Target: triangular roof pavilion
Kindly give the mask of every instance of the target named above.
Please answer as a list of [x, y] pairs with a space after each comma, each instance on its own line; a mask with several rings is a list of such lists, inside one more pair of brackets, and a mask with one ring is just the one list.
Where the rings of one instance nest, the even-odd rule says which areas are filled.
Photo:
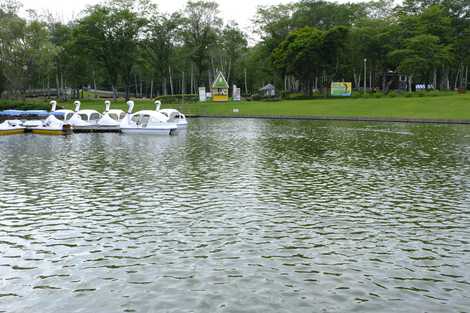
[[225, 78], [220, 70], [217, 76], [212, 85], [212, 88], [215, 89], [229, 89], [229, 85]]

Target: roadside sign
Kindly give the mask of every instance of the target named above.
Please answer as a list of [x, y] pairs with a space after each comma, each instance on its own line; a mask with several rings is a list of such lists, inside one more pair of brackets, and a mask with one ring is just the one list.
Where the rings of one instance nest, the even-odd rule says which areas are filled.
[[350, 82], [332, 82], [331, 85], [331, 96], [344, 97], [348, 97], [352, 96], [352, 83]]

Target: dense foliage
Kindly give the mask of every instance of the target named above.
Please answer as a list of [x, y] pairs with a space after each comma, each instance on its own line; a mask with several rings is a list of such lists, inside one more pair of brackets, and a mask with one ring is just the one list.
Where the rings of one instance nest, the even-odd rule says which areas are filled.
[[76, 19], [65, 24], [29, 11], [28, 19], [19, 16], [20, 3], [15, 0], [0, 0], [0, 92], [3, 96], [16, 97], [47, 90], [47, 95], [80, 97], [84, 92], [93, 93], [95, 89], [108, 90], [114, 96], [151, 97], [178, 94], [195, 94], [199, 86], [209, 86], [218, 71], [222, 71], [231, 85], [235, 84], [241, 87], [244, 94], [252, 94], [265, 84], [274, 83], [278, 89], [309, 95], [329, 85], [330, 81], [352, 81], [355, 88], [387, 89], [385, 73], [392, 73], [401, 79], [409, 89], [413, 83], [426, 84], [437, 89], [467, 88], [470, 41], [470, 6], [466, 0], [405, 0], [400, 6], [385, 0], [341, 4], [327, 1], [303, 0], [291, 4], [260, 7], [253, 21], [256, 37], [250, 41], [237, 24], [224, 22], [220, 17], [217, 2], [190, 0], [182, 10], [171, 14], [163, 14], [151, 0], [111, 0], [88, 8]]

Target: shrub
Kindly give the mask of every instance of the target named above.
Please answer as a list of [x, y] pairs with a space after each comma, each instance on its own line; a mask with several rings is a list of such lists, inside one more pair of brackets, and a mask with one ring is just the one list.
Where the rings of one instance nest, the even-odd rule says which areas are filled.
[[252, 96], [251, 96], [249, 100], [250, 101], [280, 101], [281, 99], [282, 98], [277, 96], [269, 97], [264, 96], [262, 95], [256, 94]]
[[313, 98], [311, 97], [306, 96], [302, 93], [294, 92], [296, 93], [288, 92], [286, 92], [282, 94], [282, 97], [287, 100], [301, 100], [309, 98]]
[[352, 98], [363, 98], [364, 96], [365, 95], [361, 92], [355, 91], [353, 91], [352, 96]]
[[400, 95], [395, 91], [391, 91], [388, 93], [388, 97], [393, 98], [397, 97], [398, 96]]
[[427, 92], [428, 96], [435, 97], [439, 96], [441, 95], [439, 90], [431, 90]]
[[49, 101], [40, 102], [32, 101], [27, 101], [27, 102], [16, 100], [0, 100], [0, 111], [12, 109], [21, 110], [50, 110]]
[[162, 104], [176, 104], [181, 103], [184, 101], [186, 103], [194, 103], [199, 101], [199, 96], [195, 94], [187, 94], [183, 95], [179, 94], [181, 95], [172, 95], [160, 96], [155, 99], [158, 100], [162, 102]]

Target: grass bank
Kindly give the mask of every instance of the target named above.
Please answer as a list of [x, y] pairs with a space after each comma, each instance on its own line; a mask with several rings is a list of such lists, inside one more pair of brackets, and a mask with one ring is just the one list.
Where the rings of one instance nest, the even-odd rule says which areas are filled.
[[[290, 100], [271, 102], [249, 101], [222, 103], [203, 103], [171, 104], [162, 106], [176, 108], [190, 116], [217, 116], [238, 117], [248, 116], [271, 117], [337, 117], [354, 118], [358, 117], [373, 118], [453, 120], [470, 120], [470, 94], [456, 94], [452, 95], [429, 97], [413, 97], [341, 99]], [[103, 111], [105, 103], [101, 100], [82, 100], [82, 108], [92, 109]], [[136, 100], [135, 110], [155, 108], [153, 102], [149, 100]], [[47, 101], [40, 102], [30, 101], [22, 104], [18, 102], [18, 107], [23, 109], [29, 106], [36, 108], [42, 105], [47, 108]], [[126, 110], [125, 100], [114, 101], [112, 107]], [[58, 104], [69, 109], [73, 109], [72, 101]], [[3, 102], [0, 99], [0, 110]], [[233, 111], [238, 108], [238, 112]], [[9, 102], [11, 108], [12, 102]]]

